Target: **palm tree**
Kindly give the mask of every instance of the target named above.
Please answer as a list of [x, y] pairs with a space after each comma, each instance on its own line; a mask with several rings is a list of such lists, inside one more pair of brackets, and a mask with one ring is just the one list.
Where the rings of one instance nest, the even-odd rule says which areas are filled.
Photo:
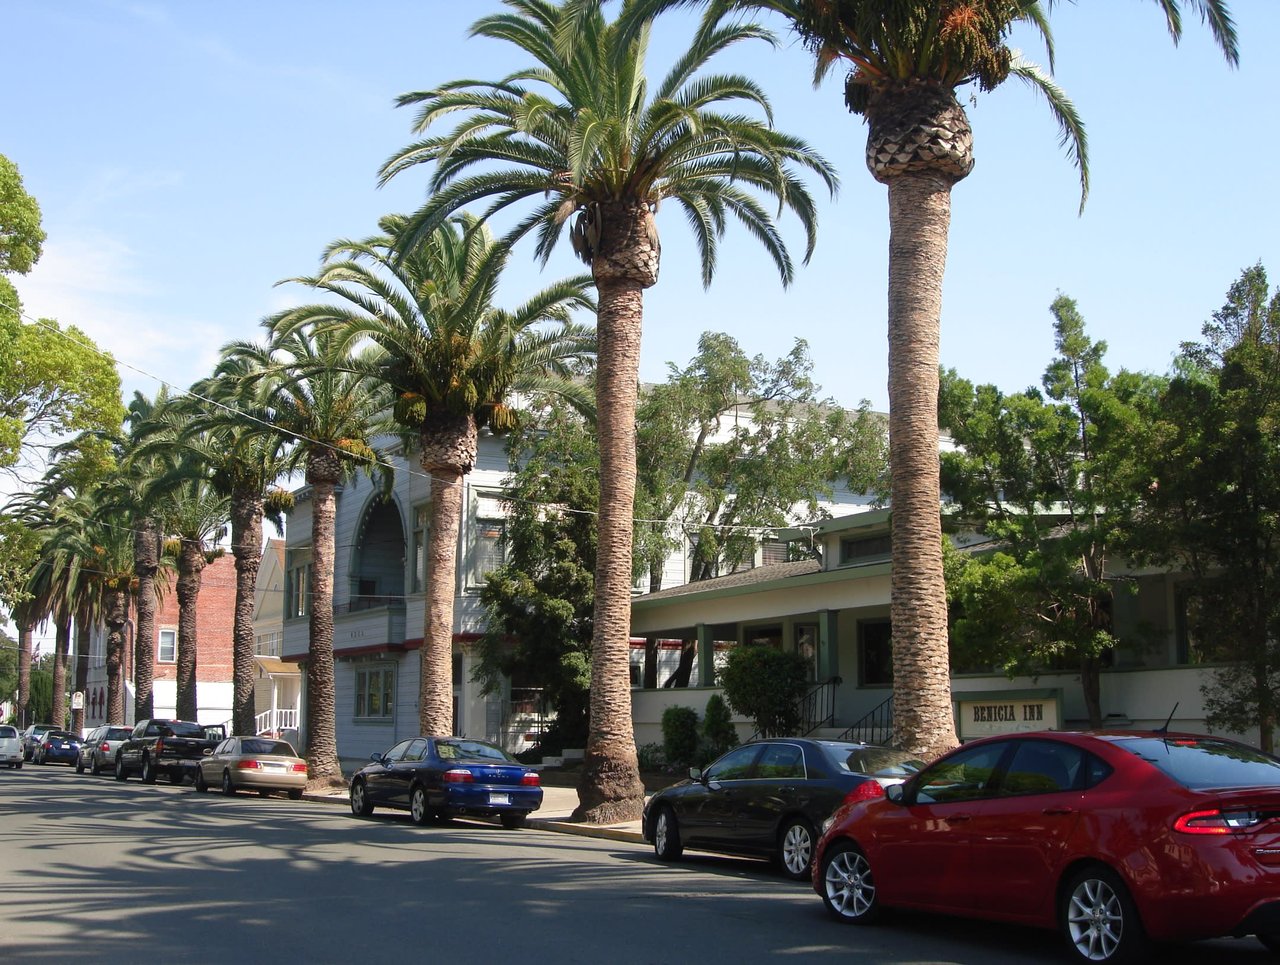
[[397, 424], [416, 437], [422, 468], [431, 478], [431, 512], [428, 531], [424, 643], [420, 653], [420, 728], [423, 735], [442, 736], [454, 733], [452, 663], [457, 544], [463, 512], [463, 480], [475, 466], [479, 430], [506, 431], [516, 423], [508, 401], [513, 392], [552, 391], [578, 396], [582, 388], [568, 377], [573, 364], [594, 354], [594, 334], [570, 321], [572, 308], [593, 309], [586, 275], [567, 280], [538, 293], [511, 313], [493, 307], [495, 289], [509, 252], [471, 215], [444, 222], [415, 249], [401, 252], [397, 244], [405, 219], [396, 215], [381, 220], [382, 234], [360, 242], [342, 241], [331, 244], [319, 276], [293, 279], [337, 298], [334, 303], [302, 306], [275, 317], [271, 325], [279, 335], [308, 324], [336, 332], [343, 354], [363, 343], [373, 343], [378, 351], [364, 357], [366, 375], [385, 385], [395, 400], [392, 414]]
[[286, 465], [291, 468], [301, 466], [312, 495], [312, 540], [308, 602], [309, 644], [306, 668], [306, 757], [311, 787], [343, 784], [336, 743], [333, 637], [333, 598], [336, 486], [360, 469], [385, 472], [385, 466], [370, 442], [385, 424], [386, 398], [381, 389], [352, 371], [353, 363], [341, 350], [338, 334], [301, 325], [263, 345], [237, 341], [224, 347], [224, 356], [235, 355], [255, 371], [245, 382], [259, 400], [270, 400], [270, 418], [259, 424], [262, 431], [279, 433], [296, 444]]
[[[647, 19], [672, 6], [706, 5], [708, 23], [732, 12], [768, 10], [787, 18], [815, 55], [818, 82], [837, 64], [846, 64], [845, 104], [868, 122], [866, 162], [873, 176], [888, 188], [890, 222], [888, 324], [892, 531], [891, 620], [893, 628], [894, 743], [927, 759], [956, 744], [951, 702], [946, 606], [941, 542], [937, 412], [941, 299], [953, 185], [968, 175], [974, 164], [972, 129], [955, 90], [971, 83], [988, 92], [1015, 76], [1043, 95], [1060, 128], [1061, 139], [1080, 171], [1082, 208], [1088, 191], [1087, 145], [1083, 124], [1063, 91], [1036, 65], [1026, 62], [1007, 43], [1013, 26], [1027, 22], [1045, 38], [1051, 68], [1054, 50], [1045, 8], [1039, 0], [634, 0], [629, 32], [638, 35]], [[1225, 0], [1157, 0], [1175, 44], [1182, 32], [1181, 7], [1200, 13], [1230, 63], [1238, 62], [1236, 35]]]
[[[716, 265], [717, 244], [731, 215], [763, 244], [787, 284], [795, 269], [772, 217], [758, 199], [759, 193], [796, 213], [807, 235], [806, 261], [815, 241], [816, 215], [812, 198], [794, 169], [812, 170], [834, 191], [836, 179], [831, 167], [802, 141], [772, 129], [769, 103], [756, 83], [742, 76], [706, 74], [702, 70], [716, 53], [744, 40], [770, 38], [754, 25], [715, 26], [700, 32], [651, 94], [644, 72], [649, 23], [629, 43], [621, 38], [617, 22], [605, 22], [599, 3], [506, 0], [509, 11], [477, 20], [471, 34], [509, 42], [531, 58], [531, 66], [496, 82], [460, 81], [400, 96], [399, 105], [417, 105], [416, 134], [459, 114], [463, 117], [451, 131], [412, 143], [385, 162], [383, 182], [419, 164], [433, 164], [430, 200], [408, 221], [402, 250], [411, 251], [454, 213], [473, 202], [487, 201], [486, 218], [527, 200], [536, 205], [509, 234], [511, 240], [536, 231], [536, 253], [545, 263], [570, 219], [573, 250], [590, 266], [598, 294], [596, 407], [601, 448], [601, 486], [592, 668], [590, 733], [579, 793], [579, 817], [596, 822], [635, 819], [643, 803], [632, 723], [628, 659], [635, 479], [635, 417], [644, 291], [658, 280], [660, 245], [655, 217], [660, 201], [671, 200], [683, 210], [700, 250], [703, 283], [709, 285]], [[764, 114], [761, 121], [739, 111], [744, 107]]]
[[236, 589], [233, 628], [233, 733], [253, 734], [255, 725], [255, 678], [253, 658], [256, 650], [253, 622], [257, 577], [261, 565], [264, 517], [272, 522], [279, 533], [283, 531], [283, 514], [293, 503], [291, 494], [273, 485], [286, 471], [291, 440], [278, 433], [261, 431], [272, 414], [253, 398], [256, 363], [229, 348], [211, 377], [196, 383], [182, 401], [190, 415], [178, 441], [194, 460], [206, 467], [213, 490], [229, 500], [231, 546], [236, 568]]

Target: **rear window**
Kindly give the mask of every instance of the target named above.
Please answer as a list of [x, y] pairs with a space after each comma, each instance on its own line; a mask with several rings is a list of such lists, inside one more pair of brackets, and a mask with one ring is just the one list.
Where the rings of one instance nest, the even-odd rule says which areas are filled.
[[925, 766], [924, 762], [914, 758], [910, 753], [889, 748], [875, 747], [864, 747], [849, 753], [842, 763], [844, 769], [855, 773], [886, 777], [907, 777], [919, 771]]
[[132, 735], [132, 728], [124, 727], [113, 727], [108, 729], [105, 735], [103, 735], [98, 739], [112, 740], [126, 740]]
[[79, 741], [80, 738], [76, 735], [63, 731], [50, 731], [45, 734], [47, 739], [68, 740]]
[[168, 721], [160, 725], [161, 736], [171, 736], [185, 738], [205, 739], [205, 731], [199, 724], [183, 721]]
[[4, 725], [0, 727], [0, 739], [10, 739], [18, 737], [17, 729], [11, 726]]
[[242, 754], [286, 756], [292, 757], [296, 756], [293, 747], [285, 742], [268, 739], [244, 739], [241, 745]]
[[1280, 786], [1280, 761], [1260, 751], [1232, 741], [1212, 738], [1167, 738], [1151, 737], [1117, 741], [1117, 746], [1145, 760], [1182, 785], [1195, 789], [1266, 786]]

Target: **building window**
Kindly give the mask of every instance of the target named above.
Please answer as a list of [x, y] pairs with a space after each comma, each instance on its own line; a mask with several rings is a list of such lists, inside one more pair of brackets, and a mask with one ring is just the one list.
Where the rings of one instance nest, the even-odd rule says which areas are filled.
[[394, 667], [383, 666], [360, 669], [355, 672], [355, 717], [380, 719], [391, 718], [393, 711], [394, 679]]
[[872, 537], [843, 538], [840, 545], [840, 565], [846, 565], [887, 561], [890, 556], [891, 547], [889, 534]]
[[159, 663], [176, 663], [177, 630], [171, 629], [161, 629], [158, 634], [157, 654], [156, 658]]
[[859, 684], [864, 686], [892, 685], [892, 666], [891, 625], [888, 620], [883, 621], [864, 621], [858, 623], [859, 661]]
[[288, 595], [286, 601], [286, 617], [291, 618], [307, 616], [311, 610], [309, 605], [311, 566], [309, 561], [291, 567], [288, 574]]
[[255, 654], [262, 656], [280, 657], [281, 652], [281, 631], [275, 631], [256, 635]]
[[428, 531], [428, 506], [424, 505], [414, 508], [414, 523], [412, 535], [412, 557], [413, 561], [412, 582], [412, 592], [422, 592], [425, 584], [426, 558], [426, 543]]
[[489, 573], [505, 564], [506, 521], [501, 519], [478, 519], [475, 523], [475, 543], [472, 560], [471, 584], [476, 587], [485, 586]]

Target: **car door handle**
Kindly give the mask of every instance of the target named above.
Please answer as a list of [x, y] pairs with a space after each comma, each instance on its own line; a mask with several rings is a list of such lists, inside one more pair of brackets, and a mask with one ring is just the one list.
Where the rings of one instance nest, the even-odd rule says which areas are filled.
[[947, 819], [949, 823], [959, 823], [971, 820], [971, 815], [967, 814], [957, 814], [949, 816]]
[[1042, 814], [1050, 816], [1063, 816], [1075, 813], [1075, 809], [1067, 806], [1056, 806], [1043, 809]]

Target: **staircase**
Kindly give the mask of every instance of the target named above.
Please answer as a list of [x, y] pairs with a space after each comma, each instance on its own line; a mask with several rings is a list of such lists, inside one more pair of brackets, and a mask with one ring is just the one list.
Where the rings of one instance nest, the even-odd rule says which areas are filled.
[[886, 745], [892, 737], [893, 724], [892, 703], [892, 694], [880, 704], [840, 734], [836, 739], [861, 743]]

